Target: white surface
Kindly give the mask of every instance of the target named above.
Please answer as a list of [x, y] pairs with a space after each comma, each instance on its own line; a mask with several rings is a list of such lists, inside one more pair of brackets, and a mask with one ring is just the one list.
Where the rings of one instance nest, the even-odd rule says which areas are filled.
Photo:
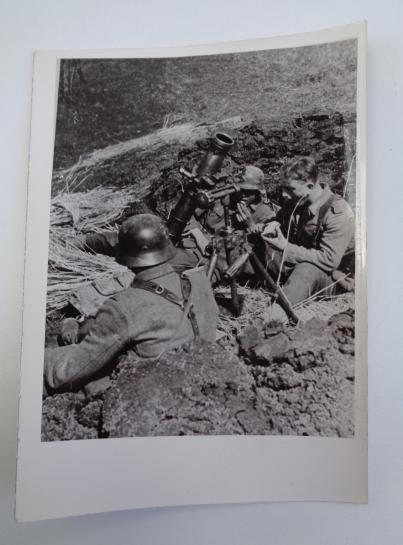
[[[30, 159], [28, 191], [27, 239], [22, 355], [22, 369], [17, 478], [17, 520], [28, 521], [142, 507], [294, 500], [338, 501], [365, 503], [367, 498], [366, 389], [366, 364], [365, 225], [362, 220], [365, 216], [365, 24], [343, 26], [330, 30], [300, 34], [285, 38], [271, 38], [182, 48], [86, 50], [40, 52], [35, 55], [33, 86]], [[196, 55], [248, 50], [276, 49], [280, 47], [303, 46], [358, 37], [357, 140], [357, 212], [356, 247], [357, 262], [356, 290], [355, 435], [349, 439], [306, 437], [251, 436], [137, 437], [111, 440], [58, 442], [50, 444], [40, 442], [45, 323], [46, 289], [48, 258], [49, 204], [51, 186], [57, 89], [58, 61], [59, 57], [151, 57]], [[107, 478], [103, 467], [108, 467]]]
[[[208, 543], [233, 544], [269, 543], [278, 544], [397, 544], [403, 542], [403, 448], [402, 339], [401, 333], [403, 292], [401, 274], [403, 255], [401, 240], [403, 196], [400, 122], [403, 118], [402, 28], [403, 4], [398, 0], [383, 3], [347, 0], [290, 2], [252, 1], [245, 3], [225, 1], [181, 2], [103, 2], [70, 0], [64, 4], [47, 1], [2, 3], [0, 26], [2, 66], [1, 135], [1, 272], [1, 322], [2, 368], [0, 402], [2, 452], [1, 465], [0, 544], [105, 544], [109, 543], [170, 544]], [[32, 62], [32, 50], [42, 49], [161, 46], [243, 39], [308, 31], [368, 19], [368, 163], [369, 370], [369, 506], [326, 504], [279, 504], [158, 509], [107, 514], [55, 521], [17, 525], [13, 520], [19, 353], [21, 324], [22, 276], [26, 182], [28, 151]]]

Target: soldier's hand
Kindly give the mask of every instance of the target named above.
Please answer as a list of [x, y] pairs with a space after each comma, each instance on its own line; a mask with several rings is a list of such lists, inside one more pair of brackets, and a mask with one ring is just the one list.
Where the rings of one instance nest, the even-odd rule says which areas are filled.
[[284, 251], [287, 244], [287, 240], [284, 236], [281, 230], [280, 224], [276, 220], [266, 225], [265, 229], [262, 233], [262, 238], [273, 248], [280, 251]]
[[245, 224], [249, 227], [253, 222], [251, 213], [246, 204], [242, 202], [238, 202], [240, 203], [237, 203], [237, 207], [238, 211], [237, 216], [238, 221]]
[[61, 339], [65, 345], [77, 344], [78, 340], [79, 324], [75, 318], [68, 318], [63, 321], [61, 331]]
[[261, 222], [259, 223], [251, 223], [253, 224], [249, 226], [249, 232], [252, 234], [258, 235], [262, 233], [265, 227], [265, 224]]

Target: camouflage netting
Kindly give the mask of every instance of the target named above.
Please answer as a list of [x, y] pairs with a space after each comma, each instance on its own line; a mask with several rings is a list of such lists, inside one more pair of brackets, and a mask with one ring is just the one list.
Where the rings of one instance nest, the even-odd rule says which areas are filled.
[[269, 327], [259, 322], [250, 326], [239, 339], [239, 355], [231, 354], [222, 346], [199, 341], [168, 352], [158, 362], [141, 360], [131, 352], [122, 356], [109, 388], [87, 398], [82, 392], [58, 394], [44, 400], [42, 431], [43, 441], [89, 438], [168, 435], [261, 434], [313, 435], [349, 437], [354, 434], [354, 313], [350, 311], [333, 316], [327, 324], [314, 318], [299, 328]]

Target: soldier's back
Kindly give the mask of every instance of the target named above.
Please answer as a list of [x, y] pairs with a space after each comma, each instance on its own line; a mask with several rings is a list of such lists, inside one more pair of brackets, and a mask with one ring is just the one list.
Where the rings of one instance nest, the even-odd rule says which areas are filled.
[[[153, 357], [157, 356], [168, 347], [176, 346], [192, 340], [196, 334], [205, 339], [211, 341], [215, 340], [218, 310], [210, 284], [203, 270], [190, 270], [182, 274], [183, 280], [172, 268], [167, 266], [167, 272], [157, 278], [140, 277], [141, 281], [150, 282], [157, 287], [149, 289], [145, 289], [136, 283], [136, 278], [131, 287], [115, 295], [112, 299], [127, 319], [130, 341], [137, 353], [143, 357]], [[192, 302], [189, 314], [184, 317], [184, 312], [187, 296], [183, 286], [189, 282], [189, 296]], [[170, 300], [163, 295], [163, 291], [159, 287], [164, 288], [176, 297], [177, 303]], [[193, 313], [197, 325], [197, 332], [189, 316]]]

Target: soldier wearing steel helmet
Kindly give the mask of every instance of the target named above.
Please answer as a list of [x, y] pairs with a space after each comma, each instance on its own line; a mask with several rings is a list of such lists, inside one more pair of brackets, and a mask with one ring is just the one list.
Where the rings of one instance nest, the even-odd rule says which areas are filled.
[[[231, 210], [233, 223], [239, 228], [245, 228], [251, 223], [266, 223], [275, 217], [278, 208], [268, 201], [264, 181], [264, 173], [260, 168], [248, 164], [244, 169], [239, 186], [241, 194], [241, 199], [237, 199], [232, 205]], [[115, 257], [118, 241], [118, 231], [106, 231], [99, 233], [88, 233], [81, 239], [75, 241], [76, 245], [82, 249]], [[197, 210], [195, 220], [191, 221], [184, 238], [192, 234], [192, 229], [201, 227], [207, 234], [216, 234], [224, 225], [224, 211], [221, 202], [217, 201], [208, 211]], [[180, 269], [181, 256], [177, 254], [176, 260]], [[181, 246], [185, 248], [190, 245], [183, 241]], [[194, 248], [194, 243], [189, 246]]]
[[[264, 174], [261, 169], [253, 165], [246, 165], [243, 170], [239, 184], [240, 194], [241, 198], [237, 197], [230, 205], [232, 216], [232, 223], [235, 228], [243, 229], [253, 223], [267, 222], [275, 216], [277, 209], [268, 201], [264, 181]], [[221, 202], [217, 200], [213, 207], [209, 208], [206, 212], [200, 212], [197, 218], [202, 225], [208, 232], [213, 234], [219, 231], [224, 225], [224, 210]]]
[[[264, 183], [264, 173], [260, 168], [247, 164], [244, 168], [239, 184], [241, 199], [237, 198], [230, 206], [231, 220], [234, 228], [240, 230], [246, 230], [256, 223], [265, 224], [275, 217], [278, 208], [268, 201]], [[172, 265], [176, 271], [180, 272], [198, 265], [205, 257], [205, 250], [210, 241], [211, 235], [217, 234], [225, 225], [223, 204], [219, 201], [206, 211], [198, 210], [190, 222], [181, 240], [175, 256], [172, 261]], [[75, 239], [76, 246], [86, 251], [103, 254], [115, 257], [118, 245], [118, 231], [106, 231], [99, 233], [88, 233], [81, 239]], [[223, 253], [218, 262], [216, 273], [213, 278], [214, 282], [220, 279], [220, 269], [227, 267], [227, 262]]]
[[172, 260], [176, 253], [165, 226], [159, 218], [151, 214], [141, 214], [127, 219], [119, 229], [116, 260], [134, 272], [135, 277], [130, 286], [107, 300], [100, 309], [89, 329], [88, 333], [80, 343], [62, 347], [45, 349], [45, 385], [52, 390], [72, 390], [77, 389], [110, 372], [110, 366], [123, 351], [131, 347], [142, 358], [156, 358], [165, 351], [199, 336], [210, 341], [215, 341], [217, 317], [217, 308], [211, 287], [203, 271], [195, 270], [180, 275], [172, 268]]
[[[232, 227], [237, 231], [247, 231], [255, 224], [265, 224], [275, 217], [278, 208], [268, 201], [264, 181], [264, 173], [260, 168], [248, 164], [244, 168], [239, 185], [239, 193], [229, 206]], [[205, 252], [205, 248], [209, 245], [211, 235], [220, 234], [221, 230], [225, 227], [224, 208], [220, 201], [216, 201], [207, 211], [196, 212], [195, 217], [190, 223], [181, 240], [180, 247], [183, 251], [177, 254], [174, 264], [180, 269], [185, 269], [203, 259]], [[228, 265], [223, 248], [218, 260], [213, 282], [220, 281], [222, 271], [226, 269]]]

